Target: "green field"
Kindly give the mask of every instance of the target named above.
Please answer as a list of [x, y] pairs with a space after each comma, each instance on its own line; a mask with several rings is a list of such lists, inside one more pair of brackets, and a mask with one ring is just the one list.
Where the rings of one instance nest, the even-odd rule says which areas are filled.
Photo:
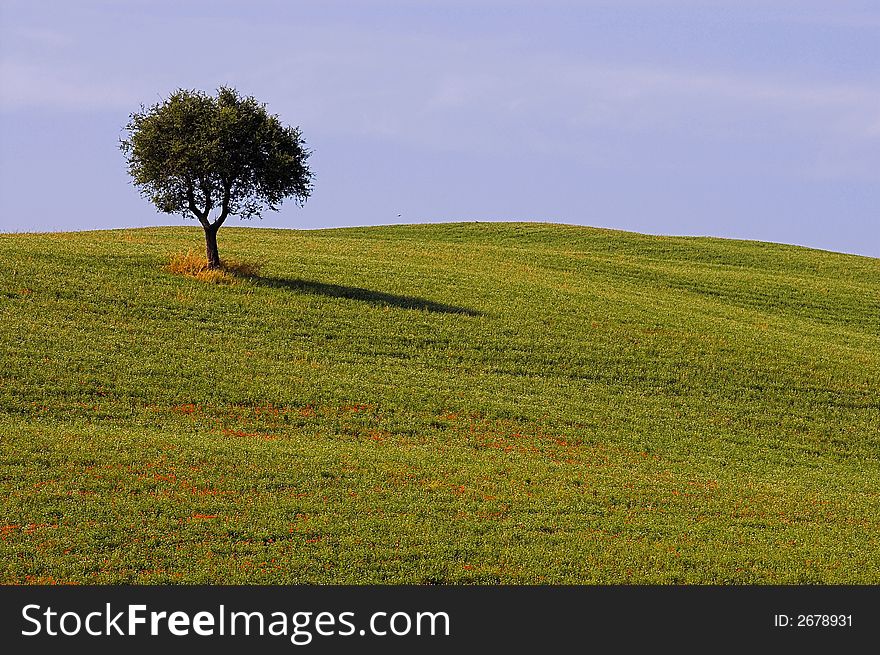
[[71, 233], [0, 235], [0, 583], [880, 583], [880, 260], [782, 245], [703, 238], [674, 238], [547, 224], [468, 223], [307, 231], [224, 228], [220, 233], [220, 255], [262, 263], [261, 276], [215, 285], [165, 271], [170, 255], [202, 247], [201, 229], [189, 227]]

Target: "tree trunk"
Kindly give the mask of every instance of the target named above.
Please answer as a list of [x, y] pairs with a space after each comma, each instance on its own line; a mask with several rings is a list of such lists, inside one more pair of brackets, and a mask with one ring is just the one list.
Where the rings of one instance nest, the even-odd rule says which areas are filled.
[[206, 255], [208, 263], [208, 267], [211, 269], [217, 269], [221, 268], [221, 261], [219, 257], [217, 242], [217, 232], [220, 226], [212, 226], [204, 227], [206, 242]]

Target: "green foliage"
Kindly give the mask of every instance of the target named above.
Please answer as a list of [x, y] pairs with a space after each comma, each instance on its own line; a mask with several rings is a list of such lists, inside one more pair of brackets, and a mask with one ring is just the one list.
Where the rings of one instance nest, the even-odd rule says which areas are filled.
[[187, 250], [195, 231], [186, 227], [40, 235], [0, 235], [0, 575], [0, 582], [159, 583], [880, 583], [880, 260], [781, 245], [701, 238], [666, 238], [586, 228], [527, 224], [451, 224], [313, 231], [229, 229], [226, 244], [231, 257], [247, 259], [258, 244], [265, 254], [259, 274], [224, 286], [167, 272], [168, 255]]
[[307, 165], [309, 155], [299, 129], [285, 126], [252, 97], [241, 97], [233, 88], [221, 87], [214, 98], [200, 91], [179, 90], [163, 101], [132, 115], [125, 129], [129, 135], [119, 143], [135, 185], [162, 212], [197, 218], [205, 225], [213, 209], [219, 211], [215, 223], [218, 227], [229, 214], [245, 218], [259, 217], [264, 208], [276, 210], [285, 198], [292, 197], [301, 205], [312, 191], [312, 174]]

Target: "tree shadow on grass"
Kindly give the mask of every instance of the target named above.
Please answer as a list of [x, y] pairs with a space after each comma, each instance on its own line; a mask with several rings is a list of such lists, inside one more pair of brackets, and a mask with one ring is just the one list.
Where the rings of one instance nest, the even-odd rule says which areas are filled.
[[389, 293], [357, 287], [337, 285], [308, 280], [257, 276], [252, 276], [252, 280], [259, 285], [307, 294], [356, 300], [379, 306], [388, 306], [407, 309], [412, 309], [438, 313], [459, 314], [470, 316], [483, 316], [483, 312], [467, 308], [441, 303], [418, 297], [397, 295]]

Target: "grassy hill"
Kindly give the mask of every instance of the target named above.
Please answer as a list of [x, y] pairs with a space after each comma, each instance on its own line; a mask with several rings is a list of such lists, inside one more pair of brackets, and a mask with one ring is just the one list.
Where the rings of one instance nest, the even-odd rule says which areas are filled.
[[220, 255], [263, 263], [260, 276], [217, 285], [173, 274], [164, 268], [172, 254], [200, 248], [201, 232], [194, 227], [0, 236], [0, 582], [11, 583], [624, 583], [880, 583], [880, 260], [780, 245], [704, 238], [670, 238], [560, 225], [471, 223], [309, 231], [222, 229]]

